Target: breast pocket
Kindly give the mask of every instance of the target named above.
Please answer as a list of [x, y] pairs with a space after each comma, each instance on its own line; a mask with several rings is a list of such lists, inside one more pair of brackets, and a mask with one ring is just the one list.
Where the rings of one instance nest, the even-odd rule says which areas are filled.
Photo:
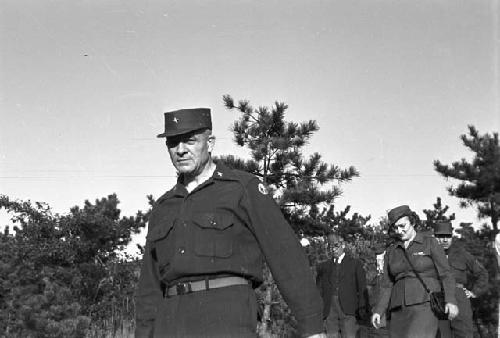
[[431, 249], [422, 249], [424, 250], [419, 250], [412, 253], [411, 258], [413, 264], [417, 270], [417, 271], [421, 272], [431, 270], [431, 272], [434, 268], [434, 265], [430, 250]]
[[151, 255], [155, 261], [159, 262], [162, 265], [166, 264], [169, 261], [173, 254], [174, 246], [168, 243], [169, 239], [169, 235], [174, 225], [174, 220], [167, 216], [157, 218], [153, 218], [150, 222], [150, 229], [146, 238], [151, 250]]
[[233, 232], [231, 231], [234, 224], [234, 217], [232, 214], [224, 213], [201, 213], [193, 216], [192, 222], [195, 226], [194, 251], [197, 256], [224, 258], [229, 258], [233, 252]]
[[467, 267], [465, 262], [457, 259], [453, 259], [449, 260], [449, 265], [455, 270], [461, 273], [466, 273], [466, 271]]

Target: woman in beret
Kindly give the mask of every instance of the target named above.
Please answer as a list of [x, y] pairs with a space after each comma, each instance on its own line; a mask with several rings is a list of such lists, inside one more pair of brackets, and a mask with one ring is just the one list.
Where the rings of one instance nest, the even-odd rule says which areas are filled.
[[430, 308], [429, 295], [409, 264], [405, 256], [405, 252], [416, 270], [431, 291], [440, 291], [442, 284], [445, 295], [445, 309], [450, 321], [458, 315], [455, 297], [455, 281], [453, 277], [444, 252], [433, 236], [417, 232], [415, 228], [419, 220], [417, 215], [406, 204], [392, 209], [388, 214], [389, 225], [398, 239], [386, 251], [384, 262], [384, 270], [381, 285], [380, 295], [371, 320], [375, 328], [380, 327], [381, 316], [388, 308], [391, 315], [389, 331], [391, 337], [397, 337], [434, 338], [438, 328], [438, 320]]

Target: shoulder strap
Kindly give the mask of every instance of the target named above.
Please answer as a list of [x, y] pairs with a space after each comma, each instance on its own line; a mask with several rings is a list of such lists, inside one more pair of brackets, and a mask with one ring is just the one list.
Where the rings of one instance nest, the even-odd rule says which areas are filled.
[[406, 249], [403, 249], [404, 255], [414, 273], [415, 273], [416, 276], [422, 284], [427, 292], [428, 293], [430, 294], [431, 292], [430, 290], [425, 283], [418, 272], [415, 269], [411, 261], [408, 256]]

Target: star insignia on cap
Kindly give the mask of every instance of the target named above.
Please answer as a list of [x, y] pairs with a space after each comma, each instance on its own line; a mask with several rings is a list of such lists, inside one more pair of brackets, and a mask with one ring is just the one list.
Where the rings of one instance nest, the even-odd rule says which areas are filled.
[[180, 120], [176, 117], [174, 117], [173, 120], [173, 122], [178, 123], [179, 121]]
[[219, 171], [216, 172], [219, 177], [222, 177], [224, 175]]

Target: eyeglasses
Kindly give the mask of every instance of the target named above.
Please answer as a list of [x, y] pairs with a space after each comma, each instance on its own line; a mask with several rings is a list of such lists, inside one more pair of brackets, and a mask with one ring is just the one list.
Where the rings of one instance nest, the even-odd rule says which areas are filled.
[[340, 242], [336, 242], [330, 243], [327, 245], [332, 248], [338, 248], [342, 246], [343, 246], [344, 242], [338, 241]]

